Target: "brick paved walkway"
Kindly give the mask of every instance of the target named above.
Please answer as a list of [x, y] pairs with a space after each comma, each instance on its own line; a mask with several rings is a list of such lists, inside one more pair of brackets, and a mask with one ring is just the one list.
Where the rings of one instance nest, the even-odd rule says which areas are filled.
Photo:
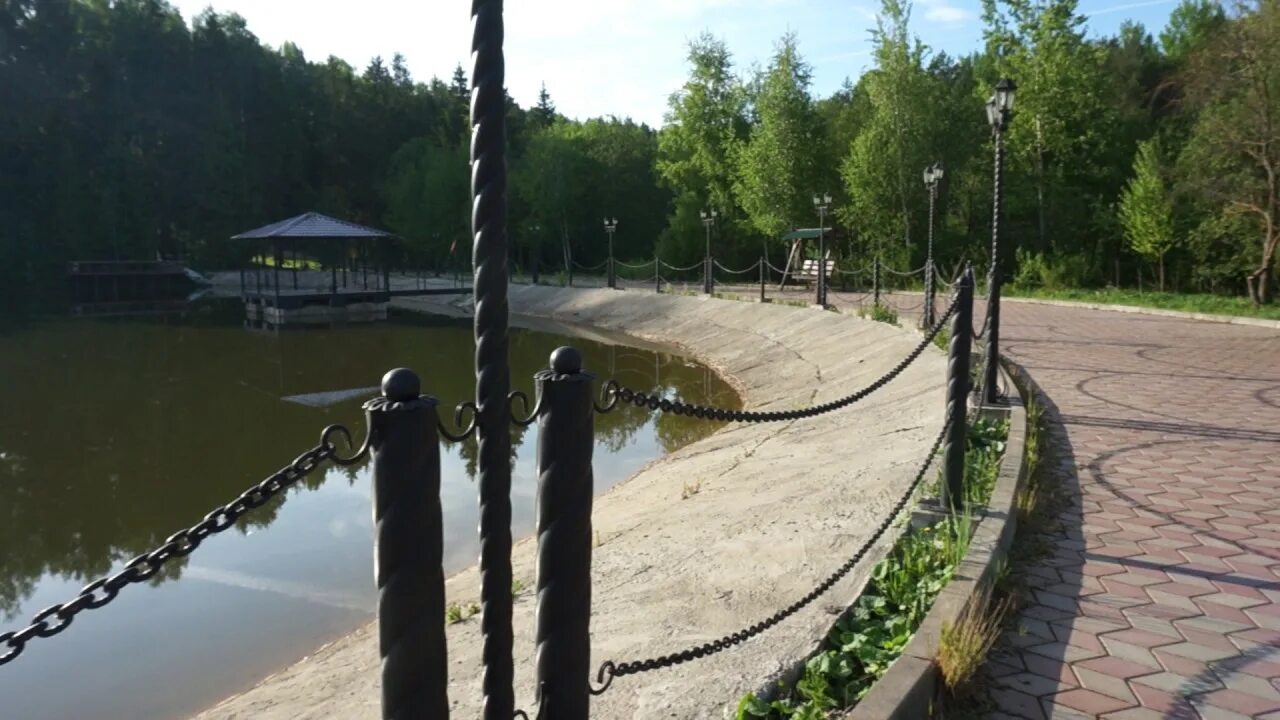
[[[990, 720], [1049, 720], [1102, 717], [1111, 720], [1280, 720], [1280, 330], [1134, 314], [1009, 302], [1004, 305], [1004, 352], [1024, 367], [1050, 397], [1047, 413], [1053, 455], [1049, 458], [1051, 477], [1069, 499], [1054, 535], [1044, 538], [1056, 552], [1024, 574], [1033, 600], [1013, 621], [986, 668], [994, 709]], [[885, 296], [907, 323], [918, 317], [919, 294]], [[867, 298], [833, 292], [831, 301], [847, 311]]]
[[1008, 302], [1005, 352], [1024, 366], [1050, 397], [1058, 456], [1050, 471], [1071, 498], [1061, 516], [1062, 531], [1049, 539], [1057, 552], [1027, 576], [1035, 601], [1023, 609], [988, 668], [1001, 718], [1099, 717], [1132, 720], [1167, 718], [1280, 718], [1280, 416], [1280, 330]]

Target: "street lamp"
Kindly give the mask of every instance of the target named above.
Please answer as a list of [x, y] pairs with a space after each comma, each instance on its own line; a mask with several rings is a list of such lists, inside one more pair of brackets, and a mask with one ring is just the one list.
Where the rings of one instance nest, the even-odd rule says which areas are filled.
[[704, 292], [709, 295], [713, 293], [713, 286], [712, 261], [710, 245], [711, 231], [716, 221], [718, 215], [718, 211], [714, 209], [705, 209], [700, 211], [700, 216], [706, 230], [706, 247], [704, 259]]
[[934, 291], [935, 275], [932, 254], [934, 241], [935, 207], [938, 191], [938, 187], [943, 178], [944, 170], [942, 163], [936, 162], [924, 168], [923, 176], [924, 182], [929, 194], [929, 214], [927, 254], [925, 270], [925, 298], [922, 325], [926, 328], [931, 328], [935, 322]]
[[612, 289], [616, 288], [616, 279], [614, 266], [613, 243], [613, 238], [617, 228], [618, 222], [617, 218], [604, 218], [604, 227], [608, 237], [608, 254], [607, 283], [608, 287]]
[[995, 91], [986, 105], [988, 119], [993, 131], [994, 141], [994, 181], [992, 231], [992, 240], [988, 280], [987, 326], [985, 366], [983, 372], [983, 393], [982, 402], [993, 403], [999, 398], [998, 385], [1000, 297], [999, 254], [999, 223], [1002, 211], [1003, 189], [1004, 133], [1009, 124], [1016, 88], [1015, 82], [1002, 78], [995, 86]]
[[819, 228], [818, 271], [816, 297], [816, 304], [821, 307], [826, 307], [827, 302], [826, 273], [825, 222], [825, 214], [829, 210], [832, 200], [829, 194], [813, 195], [813, 203], [819, 215]]

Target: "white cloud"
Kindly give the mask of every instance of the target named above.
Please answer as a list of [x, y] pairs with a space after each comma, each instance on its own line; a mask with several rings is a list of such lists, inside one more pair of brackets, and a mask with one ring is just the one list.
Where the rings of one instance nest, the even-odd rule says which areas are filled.
[[921, 0], [920, 4], [924, 11], [924, 19], [929, 22], [952, 25], [961, 24], [975, 18], [974, 12], [952, 4], [944, 0]]

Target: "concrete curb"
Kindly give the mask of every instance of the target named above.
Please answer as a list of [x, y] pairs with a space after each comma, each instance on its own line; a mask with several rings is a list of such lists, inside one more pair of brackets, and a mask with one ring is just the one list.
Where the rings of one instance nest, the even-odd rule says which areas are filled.
[[1010, 296], [1001, 299], [1011, 302], [1052, 306], [1058, 307], [1110, 311], [1230, 324], [1254, 326], [1275, 329], [1280, 329], [1280, 320], [1230, 315], [1190, 312], [1137, 306], [1032, 298]]
[[[1006, 559], [1016, 531], [1015, 499], [1026, 481], [1027, 470], [1024, 462], [1027, 420], [1021, 386], [1020, 397], [1010, 399], [1008, 408], [984, 409], [984, 414], [998, 413], [1008, 418], [1010, 424], [1005, 453], [991, 498], [976, 527], [967, 553], [952, 579], [941, 592], [901, 656], [875, 684], [859, 704], [838, 717], [848, 720], [916, 720], [929, 717], [942, 681], [935, 664], [943, 628], [953, 623], [965, 607], [993, 583], [999, 565]], [[1003, 366], [1000, 373], [1011, 388], [1015, 386]], [[1017, 457], [1016, 465], [1009, 461]]]

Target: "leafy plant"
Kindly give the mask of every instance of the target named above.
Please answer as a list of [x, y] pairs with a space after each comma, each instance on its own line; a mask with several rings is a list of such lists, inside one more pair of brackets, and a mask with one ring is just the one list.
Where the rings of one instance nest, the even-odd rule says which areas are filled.
[[[737, 708], [737, 720], [757, 718], [824, 718], [831, 710], [855, 705], [898, 658], [966, 553], [973, 530], [973, 515], [963, 511], [937, 523], [907, 532], [874, 568], [865, 590], [828, 636], [821, 651], [807, 663], [803, 675], [790, 694], [768, 703], [752, 695], [743, 696]], [[966, 446], [967, 503], [985, 502], [993, 485], [1007, 435], [1007, 423], [983, 420], [971, 425]]]
[[868, 308], [859, 308], [857, 316], [893, 325], [898, 325], [898, 315], [896, 311], [887, 305], [880, 303], [876, 303]]

